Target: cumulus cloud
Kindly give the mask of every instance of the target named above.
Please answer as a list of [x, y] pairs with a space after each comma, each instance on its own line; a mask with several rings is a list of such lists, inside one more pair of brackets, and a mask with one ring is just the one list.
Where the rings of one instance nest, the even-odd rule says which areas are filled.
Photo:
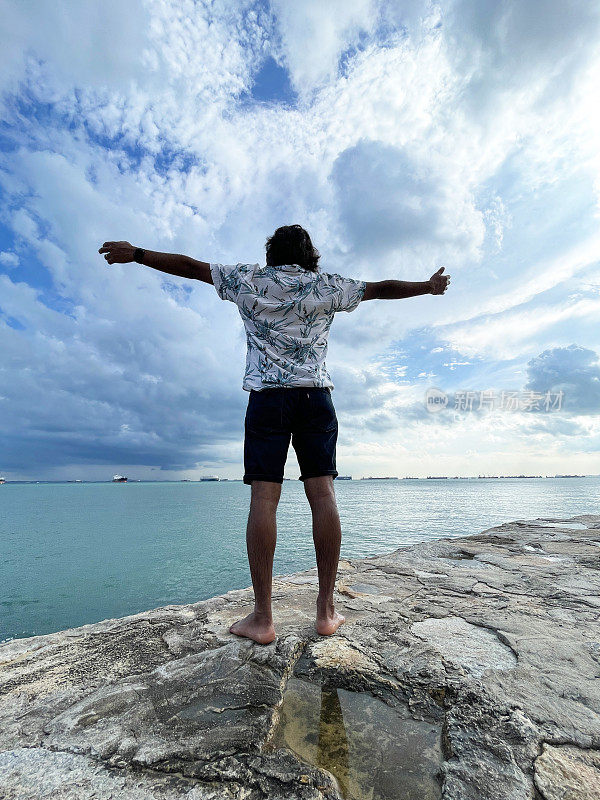
[[597, 352], [587, 348], [573, 344], [567, 347], [559, 347], [548, 349], [529, 361], [527, 365], [528, 377], [526, 388], [536, 392], [564, 392], [564, 408], [572, 412], [595, 414], [600, 414], [600, 358]]
[[372, 257], [418, 243], [449, 245], [471, 258], [475, 258], [483, 239], [484, 229], [481, 213], [475, 209], [473, 199], [460, 183], [451, 183], [446, 173], [441, 170], [436, 174], [430, 163], [420, 162], [404, 149], [377, 141], [362, 140], [341, 152], [334, 162], [331, 175], [339, 206], [340, 220], [355, 252]]
[[291, 76], [292, 85], [303, 98], [309, 95], [311, 91], [337, 76], [339, 59], [341, 52], [358, 44], [361, 33], [373, 33], [377, 20], [377, 3], [372, 0], [331, 0], [326, 4], [318, 0], [307, 0], [297, 3], [290, 3], [285, 0], [273, 0], [272, 5], [274, 9], [281, 41], [281, 49]]

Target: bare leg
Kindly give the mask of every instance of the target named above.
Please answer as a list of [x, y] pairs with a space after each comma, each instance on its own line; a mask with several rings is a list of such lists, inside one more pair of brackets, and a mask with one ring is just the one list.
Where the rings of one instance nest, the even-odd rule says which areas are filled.
[[313, 522], [313, 538], [315, 547], [319, 580], [319, 592], [317, 600], [317, 609], [316, 630], [321, 635], [332, 635], [345, 620], [344, 616], [335, 611], [333, 597], [341, 543], [341, 529], [332, 476], [320, 476], [316, 478], [309, 478], [304, 481], [306, 494], [311, 506]]
[[251, 487], [251, 503], [246, 534], [247, 550], [255, 598], [255, 609], [247, 616], [231, 625], [230, 632], [253, 640], [261, 644], [268, 644], [276, 638], [272, 616], [271, 601], [273, 561], [276, 542], [276, 512], [281, 492], [281, 483], [253, 480]]

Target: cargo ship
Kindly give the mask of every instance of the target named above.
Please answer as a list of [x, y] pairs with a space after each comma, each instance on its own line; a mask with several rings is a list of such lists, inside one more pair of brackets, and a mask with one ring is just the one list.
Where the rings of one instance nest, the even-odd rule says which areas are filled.
[[113, 482], [122, 483], [127, 482], [128, 478], [124, 476], [118, 474], [113, 476], [112, 481]]

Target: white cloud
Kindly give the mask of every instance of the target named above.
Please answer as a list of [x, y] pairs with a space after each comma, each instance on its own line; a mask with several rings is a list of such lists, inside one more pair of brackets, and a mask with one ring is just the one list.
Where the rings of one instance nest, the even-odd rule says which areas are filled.
[[567, 410], [596, 414], [600, 414], [600, 360], [597, 353], [587, 348], [573, 345], [567, 347], [552, 348], [543, 352], [529, 361], [527, 388], [537, 392], [564, 392], [564, 405]]
[[482, 215], [474, 206], [473, 198], [461, 183], [451, 181], [442, 169], [436, 171], [430, 164], [418, 161], [405, 150], [375, 141], [360, 140], [357, 144], [341, 152], [333, 164], [332, 175], [339, 206], [339, 213], [345, 235], [349, 237], [355, 253], [370, 259], [424, 242], [431, 248], [441, 245], [460, 253], [467, 259], [477, 259], [484, 234]]
[[[506, 312], [510, 312], [535, 300], [546, 292], [561, 286], [570, 287], [574, 289], [581, 284], [572, 281], [587, 271], [593, 275], [597, 264], [600, 259], [600, 237], [596, 234], [592, 234], [565, 251], [519, 270], [514, 277], [502, 280], [502, 276], [494, 275], [498, 288], [493, 283], [489, 283], [491, 291], [484, 295], [479, 289], [476, 304], [470, 296], [451, 308], [447, 308], [435, 323], [436, 326], [445, 326], [457, 322], [487, 325], [485, 318], [495, 314], [500, 324], [504, 318], [506, 326], [511, 317], [502, 317]], [[506, 285], [505, 291], [500, 290]]]
[[56, 0], [50, 4], [37, 4], [34, 15], [31, 8], [15, 0], [7, 0], [3, 4], [1, 21], [3, 46], [0, 51], [0, 90], [18, 92], [28, 73], [41, 82], [39, 89], [50, 91], [52, 77], [64, 86], [76, 84], [82, 86], [100, 88], [112, 86], [123, 87], [128, 80], [143, 79], [145, 71], [140, 55], [148, 41], [149, 19], [145, 3], [140, 0], [130, 0], [126, 8], [117, 0], [106, 0], [100, 6], [92, 0], [81, 0], [75, 4], [62, 0]]
[[336, 78], [338, 70], [338, 61], [342, 51], [358, 43], [361, 32], [372, 33], [376, 23], [376, 11], [377, 3], [372, 0], [330, 0], [326, 3], [316, 0], [302, 0], [292, 3], [281, 0], [271, 0], [277, 19], [277, 26], [282, 43], [282, 51], [291, 77], [292, 85], [301, 96], [306, 96], [314, 89]]
[[474, 97], [487, 100], [491, 95], [501, 92], [506, 95], [522, 88], [544, 89], [551, 85], [560, 91], [568, 91], [572, 81], [594, 52], [600, 30], [600, 11], [597, 5], [586, 0], [574, 0], [567, 4], [554, 0], [539, 0], [534, 4], [511, 0], [454, 0], [444, 21], [449, 52], [467, 78]]
[[9, 267], [13, 267], [18, 266], [19, 262], [19, 258], [17, 254], [13, 252], [7, 251], [0, 251], [0, 263], [4, 264]]
[[458, 323], [443, 331], [443, 336], [454, 348], [463, 354], [503, 360], [513, 359], [517, 353], [522, 357], [538, 350], [540, 334], [548, 335], [548, 331], [560, 323], [588, 318], [591, 322], [597, 317], [600, 310], [600, 300], [593, 298], [584, 298], [573, 302], [569, 301], [554, 305], [539, 306], [528, 309], [513, 310], [509, 313], [487, 316], [464, 323]]

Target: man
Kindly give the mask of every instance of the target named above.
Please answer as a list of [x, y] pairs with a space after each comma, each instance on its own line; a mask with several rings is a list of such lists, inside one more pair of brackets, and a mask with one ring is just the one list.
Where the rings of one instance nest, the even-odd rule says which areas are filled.
[[243, 388], [250, 393], [245, 417], [244, 482], [251, 485], [251, 502], [246, 534], [247, 550], [255, 598], [255, 611], [230, 626], [230, 632], [265, 645], [275, 639], [271, 605], [272, 571], [276, 537], [276, 515], [290, 440], [296, 452], [307, 498], [311, 507], [319, 584], [315, 627], [320, 635], [332, 635], [346, 619], [335, 610], [333, 596], [341, 542], [341, 529], [333, 482], [338, 473], [336, 469], [337, 417], [330, 394], [334, 386], [325, 365], [329, 329], [336, 312], [354, 310], [362, 301], [374, 299], [397, 299], [426, 294], [444, 294], [450, 281], [441, 268], [425, 283], [390, 280], [368, 282], [318, 270], [319, 255], [308, 234], [300, 225], [279, 227], [266, 243], [266, 268], [256, 264], [225, 265], [198, 261], [187, 256], [143, 250], [125, 242], [106, 242], [99, 250], [109, 264], [135, 261], [167, 273], [212, 284], [221, 298], [236, 303], [246, 329], [247, 351]]

